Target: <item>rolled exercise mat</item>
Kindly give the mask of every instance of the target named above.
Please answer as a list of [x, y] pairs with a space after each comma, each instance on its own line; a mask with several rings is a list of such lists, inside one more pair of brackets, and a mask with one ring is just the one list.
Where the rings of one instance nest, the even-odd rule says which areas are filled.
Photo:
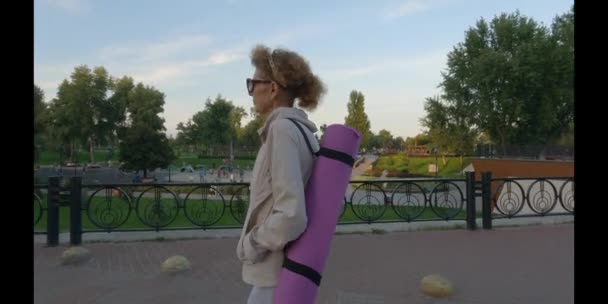
[[[307, 227], [300, 237], [286, 247], [285, 257], [273, 298], [273, 304], [314, 304], [317, 294], [325, 264], [330, 252], [331, 242], [335, 233], [339, 213], [343, 204], [343, 199], [351, 176], [354, 157], [358, 151], [360, 139], [360, 134], [354, 129], [339, 124], [335, 124], [330, 126], [325, 130], [320, 150], [315, 153], [318, 157], [315, 161], [312, 172], [305, 191], [307, 218]], [[303, 132], [302, 128], [296, 123], [297, 127]]]

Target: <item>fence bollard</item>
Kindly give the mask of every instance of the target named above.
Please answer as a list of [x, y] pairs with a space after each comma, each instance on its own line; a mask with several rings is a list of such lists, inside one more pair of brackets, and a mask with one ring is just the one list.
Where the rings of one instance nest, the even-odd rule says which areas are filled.
[[80, 245], [82, 242], [82, 219], [81, 212], [82, 204], [81, 206], [82, 198], [81, 194], [82, 190], [81, 186], [82, 184], [82, 177], [71, 177], [70, 202], [70, 243], [73, 245]]
[[483, 229], [492, 229], [492, 220], [491, 215], [492, 211], [491, 200], [492, 191], [491, 184], [492, 180], [491, 179], [491, 172], [482, 172], [482, 223]]

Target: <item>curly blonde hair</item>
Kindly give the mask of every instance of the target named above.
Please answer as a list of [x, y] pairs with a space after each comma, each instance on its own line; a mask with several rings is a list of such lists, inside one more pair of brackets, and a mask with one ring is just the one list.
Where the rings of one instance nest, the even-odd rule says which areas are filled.
[[283, 87], [295, 99], [299, 99], [298, 106], [311, 111], [317, 107], [321, 98], [327, 91], [326, 87], [319, 77], [313, 74], [307, 61], [301, 56], [295, 52], [280, 48], [274, 50], [262, 45], [256, 45], [251, 52], [251, 63], [257, 69], [266, 77], [273, 80]]

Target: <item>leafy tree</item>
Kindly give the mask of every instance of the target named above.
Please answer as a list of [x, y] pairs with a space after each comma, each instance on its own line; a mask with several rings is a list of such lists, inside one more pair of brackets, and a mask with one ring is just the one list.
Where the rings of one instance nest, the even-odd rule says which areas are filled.
[[347, 105], [348, 114], [345, 118], [345, 125], [353, 128], [360, 132], [362, 136], [361, 141], [361, 146], [365, 148], [369, 148], [371, 143], [367, 143], [371, 136], [370, 127], [370, 122], [366, 113], [364, 103], [365, 99], [364, 95], [360, 92], [353, 90], [350, 94], [350, 100]]
[[[536, 145], [543, 147], [558, 140], [573, 127], [573, 65], [574, 53], [573, 36], [574, 14], [573, 10], [555, 19], [550, 30], [518, 12], [496, 16], [489, 23], [482, 19], [466, 32], [464, 42], [458, 44], [448, 55], [447, 71], [442, 73], [443, 81], [440, 86], [445, 93], [439, 98], [426, 99], [427, 115], [423, 119], [423, 123], [437, 142], [449, 149], [465, 151], [471, 149], [468, 145], [479, 131], [487, 134], [491, 140], [504, 150], [507, 144]], [[453, 141], [460, 141], [456, 147], [447, 145], [445, 137], [451, 137]]]
[[125, 132], [124, 138], [120, 141], [120, 148], [119, 159], [124, 163], [123, 168], [130, 170], [143, 170], [145, 179], [147, 176], [147, 172], [156, 168], [166, 168], [175, 158], [175, 154], [170, 145], [165, 133], [164, 120], [158, 115], [164, 111], [164, 94], [154, 88], [139, 83], [128, 96], [128, 126]]

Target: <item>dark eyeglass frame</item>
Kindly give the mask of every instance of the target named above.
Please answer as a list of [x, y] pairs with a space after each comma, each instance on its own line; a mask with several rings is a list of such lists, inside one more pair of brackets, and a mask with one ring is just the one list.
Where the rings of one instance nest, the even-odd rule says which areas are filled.
[[253, 93], [253, 92], [255, 88], [255, 84], [260, 83], [271, 83], [272, 81], [273, 80], [268, 80], [256, 79], [248, 78], [247, 77], [246, 82], [247, 89], [250, 94]]

